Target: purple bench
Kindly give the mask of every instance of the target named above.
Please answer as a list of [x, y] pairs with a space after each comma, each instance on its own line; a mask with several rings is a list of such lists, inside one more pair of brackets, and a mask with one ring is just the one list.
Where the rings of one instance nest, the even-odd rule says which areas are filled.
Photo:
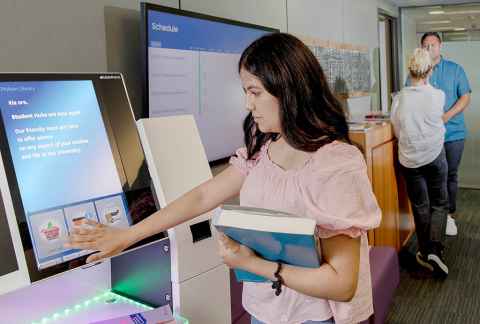
[[377, 246], [370, 249], [370, 263], [372, 282], [374, 313], [370, 320], [370, 324], [383, 324], [387, 318], [390, 306], [394, 296], [394, 293], [399, 283], [399, 267], [398, 256], [395, 249], [391, 247], [381, 247]]
[[[374, 313], [369, 320], [362, 322], [362, 324], [370, 323], [371, 324], [383, 324], [388, 314], [389, 308], [394, 295], [395, 290], [399, 283], [399, 270], [398, 257], [396, 251], [390, 247], [371, 247], [370, 252], [370, 262], [372, 277], [372, 285], [373, 295]], [[231, 304], [232, 324], [250, 324], [250, 315], [242, 308], [242, 284], [237, 282], [233, 271], [230, 271]]]
[[237, 281], [234, 274], [233, 270], [230, 270], [230, 283], [231, 305], [231, 312], [232, 324], [250, 324], [250, 316], [244, 309], [242, 305], [242, 288], [243, 288], [242, 284]]

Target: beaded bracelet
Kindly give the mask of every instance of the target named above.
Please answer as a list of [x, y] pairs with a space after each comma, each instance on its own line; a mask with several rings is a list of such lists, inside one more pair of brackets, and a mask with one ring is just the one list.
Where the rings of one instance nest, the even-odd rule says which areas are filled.
[[282, 284], [284, 284], [283, 278], [281, 277], [280, 272], [282, 268], [282, 264], [281, 262], [277, 262], [277, 269], [274, 274], [274, 275], [277, 280], [273, 281], [272, 284], [272, 289], [275, 289], [275, 295], [278, 296], [279, 296], [282, 290], [281, 289]]

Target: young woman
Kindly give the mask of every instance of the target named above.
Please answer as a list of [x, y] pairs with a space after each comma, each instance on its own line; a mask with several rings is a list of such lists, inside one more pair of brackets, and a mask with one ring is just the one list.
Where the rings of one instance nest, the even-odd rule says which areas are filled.
[[417, 255], [417, 262], [438, 276], [444, 277], [448, 275], [448, 268], [442, 257], [443, 247], [443, 242], [448, 211], [447, 177], [448, 171], [447, 162], [444, 147], [445, 126], [442, 117], [444, 115], [443, 108], [445, 101], [445, 94], [429, 84], [428, 79], [432, 69], [432, 62], [429, 51], [417, 47], [409, 61], [409, 76], [411, 85], [404, 88], [393, 100], [391, 120], [398, 140], [399, 159], [406, 182], [408, 195], [412, 205], [419, 248]]
[[243, 53], [239, 62], [239, 72], [246, 99], [245, 105], [249, 113], [244, 123], [246, 147], [239, 149], [227, 169], [212, 179], [202, 184], [143, 221], [128, 229], [115, 229], [91, 222], [94, 228], [78, 230], [72, 235], [70, 246], [101, 251], [89, 257], [89, 262], [118, 253], [133, 243], [211, 210], [226, 200], [240, 194], [240, 205], [279, 210], [312, 218], [317, 221], [324, 263], [316, 269], [277, 264], [258, 257], [249, 249], [221, 235], [220, 252], [225, 263], [232, 268], [241, 268], [276, 281], [275, 273], [279, 271], [283, 287], [281, 294], [276, 296], [271, 283], [244, 283], [243, 307], [252, 315], [252, 323], [356, 323], [368, 318], [373, 311], [366, 231], [377, 226], [380, 221], [380, 212], [367, 175], [366, 166], [360, 151], [349, 143], [347, 123], [342, 108], [330, 91], [321, 67], [311, 51], [298, 39], [288, 34], [276, 33], [262, 37], [251, 44]]

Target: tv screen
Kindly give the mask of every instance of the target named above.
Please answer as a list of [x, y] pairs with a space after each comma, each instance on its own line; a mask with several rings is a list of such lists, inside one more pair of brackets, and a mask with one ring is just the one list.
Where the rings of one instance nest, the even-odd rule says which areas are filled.
[[265, 34], [278, 31], [274, 29], [199, 14], [165, 7], [143, 3], [142, 7], [145, 86], [144, 99], [147, 110], [146, 116], [151, 117], [190, 114], [194, 116], [209, 162], [225, 158], [233, 154], [235, 150], [243, 145], [243, 136], [242, 123], [247, 114], [237, 67], [241, 53], [251, 42]]
[[134, 119], [121, 74], [4, 74], [0, 75], [0, 144], [3, 161], [25, 252], [25, 256], [32, 281], [84, 264], [85, 257], [93, 251], [67, 249], [63, 246], [74, 225], [85, 219], [92, 219], [98, 222], [118, 227], [128, 227], [153, 213], [156, 209]]

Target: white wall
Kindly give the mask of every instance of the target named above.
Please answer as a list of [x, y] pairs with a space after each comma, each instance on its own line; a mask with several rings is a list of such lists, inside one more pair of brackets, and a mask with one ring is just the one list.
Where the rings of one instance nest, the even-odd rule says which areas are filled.
[[377, 4], [378, 8], [383, 10], [384, 11], [389, 15], [393, 17], [399, 17], [399, 10], [398, 6], [389, 0], [377, 0]]
[[260, 25], [276, 28], [283, 32], [287, 32], [286, 15], [286, 9], [285, 0], [225, 0], [181, 0], [181, 9], [240, 21]]
[[377, 22], [378, 18], [378, 9], [376, 1], [343, 0], [344, 10], [343, 19], [343, 29], [344, 37], [343, 42], [364, 45], [368, 46], [370, 50], [378, 46]]
[[[141, 81], [139, 25], [140, 21], [139, 6], [140, 0], [44, 0], [40, 1], [28, 0], [2, 0], [0, 7], [0, 33], [3, 46], [0, 52], [0, 72], [74, 72], [119, 71], [125, 74], [129, 92], [137, 117], [141, 110]], [[183, 9], [276, 28], [296, 34], [315, 37], [321, 39], [369, 46], [371, 50], [378, 47], [377, 30], [377, 2], [389, 0], [211, 0], [182, 0], [181, 4]], [[149, 0], [153, 3], [178, 8], [179, 0]], [[366, 100], [353, 100], [352, 109], [362, 110], [370, 108]]]
[[[114, 71], [125, 72], [128, 86], [135, 110], [139, 112], [141, 99], [140, 68], [140, 29], [139, 0], [22, 0], [1, 0], [0, 9], [0, 34], [2, 46], [0, 53], [0, 72], [79, 72]], [[178, 8], [178, 0], [149, 0], [154, 3]]]
[[365, 45], [371, 48], [378, 47], [377, 24], [377, 2], [373, 0], [334, 0], [330, 1], [306, 0], [287, 1], [288, 7], [288, 32], [295, 34], [310, 36], [324, 40], [331, 40], [336, 42], [351, 43], [358, 45]]
[[381, 104], [381, 110], [388, 113], [389, 104], [388, 106], [389, 99], [388, 86], [386, 86], [388, 83], [387, 73], [388, 69], [387, 64], [386, 41], [386, 23], [387, 22], [383, 21], [378, 22], [379, 34], [379, 54], [380, 72], [380, 76], [381, 80], [380, 84], [385, 85], [380, 88]]
[[401, 86], [403, 86], [408, 75], [407, 68], [408, 60], [409, 56], [413, 53], [414, 49], [419, 46], [416, 30], [416, 23], [409, 13], [409, 9], [402, 9], [401, 14], [401, 29], [402, 49], [401, 62], [400, 77]]
[[[340, 0], [336, 1], [301, 0], [290, 1], [287, 2], [288, 24], [288, 32], [295, 34], [313, 37], [324, 40], [330, 40], [342, 43], [349, 43], [368, 46], [371, 52], [378, 47], [377, 20], [378, 10], [376, 0]], [[369, 97], [361, 97], [349, 99], [347, 105], [350, 115], [355, 116], [361, 115], [367, 112], [371, 109], [371, 101]]]
[[345, 42], [374, 47], [378, 46], [376, 20], [377, 22], [377, 0], [321, 0], [292, 0], [288, 1], [274, 0], [245, 0], [241, 1], [235, 0], [181, 0], [182, 9], [243, 21], [256, 24], [265, 25], [295, 34], [310, 36], [325, 40], [332, 40], [338, 42]]
[[465, 143], [465, 147], [459, 171], [459, 185], [465, 187], [471, 187], [480, 189], [480, 158], [479, 160], [480, 152], [480, 96], [477, 94], [480, 93], [480, 68], [478, 62], [478, 53], [480, 53], [480, 41], [472, 41], [470, 42], [444, 42], [442, 45], [442, 54], [446, 58], [455, 61], [463, 67], [468, 77], [472, 91], [471, 102], [465, 113], [465, 119], [469, 134]]
[[298, 35], [309, 36], [324, 40], [330, 40], [338, 42], [343, 42], [343, 0], [335, 1], [301, 0], [290, 1], [287, 2], [288, 22], [288, 32]]

